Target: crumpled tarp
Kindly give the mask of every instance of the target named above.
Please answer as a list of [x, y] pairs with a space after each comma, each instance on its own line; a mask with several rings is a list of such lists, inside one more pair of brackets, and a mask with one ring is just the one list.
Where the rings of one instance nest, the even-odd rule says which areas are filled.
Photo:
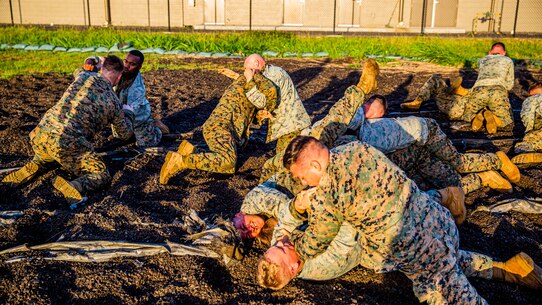
[[184, 244], [168, 241], [164, 243], [147, 243], [103, 240], [83, 241], [63, 241], [31, 246], [26, 244], [0, 251], [0, 255], [19, 253], [31, 251], [45, 251], [44, 255], [34, 257], [24, 254], [9, 258], [4, 262], [11, 263], [32, 258], [76, 262], [103, 262], [122, 257], [137, 257], [150, 256], [166, 252], [174, 256], [193, 255], [218, 259], [222, 258], [226, 264], [230, 264], [231, 258], [239, 259], [239, 246], [241, 242], [239, 237], [230, 221], [220, 220], [215, 223], [209, 223], [199, 217], [195, 211], [192, 210], [177, 223], [184, 228], [188, 234], [185, 238], [189, 244]]
[[484, 211], [494, 213], [505, 213], [511, 211], [516, 211], [524, 213], [537, 214], [542, 214], [542, 198], [523, 198], [525, 199], [517, 198], [513, 198], [500, 201], [490, 206], [481, 206], [476, 209], [475, 212], [480, 211]]

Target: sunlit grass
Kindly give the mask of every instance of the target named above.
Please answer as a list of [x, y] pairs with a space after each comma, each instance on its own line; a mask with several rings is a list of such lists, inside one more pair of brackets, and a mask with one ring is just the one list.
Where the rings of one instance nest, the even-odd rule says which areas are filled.
[[[412, 57], [442, 65], [462, 67], [476, 67], [477, 59], [484, 56], [495, 39], [487, 38], [476, 38], [401, 36], [371, 37], [349, 36], [327, 36], [301, 35], [285, 32], [218, 32], [206, 33], [196, 32], [156, 33], [94, 28], [86, 30], [78, 30], [70, 28], [51, 30], [35, 27], [0, 27], [0, 43], [13, 45], [19, 43], [34, 45], [50, 44], [62, 47], [111, 47], [117, 42], [131, 42], [136, 49], [161, 48], [165, 50], [181, 50], [189, 52], [225, 52], [241, 55], [247, 55], [253, 53], [262, 53], [268, 50], [282, 54], [286, 52], [296, 52], [300, 54], [304, 52], [327, 52], [330, 58], [348, 56], [358, 59], [371, 55]], [[74, 65], [78, 66], [89, 53], [61, 53], [9, 51], [0, 51], [0, 77], [10, 77], [18, 74], [44, 72], [70, 73]], [[501, 39], [507, 46], [508, 54], [511, 58], [542, 60], [542, 39], [507, 39]], [[155, 55], [148, 54], [149, 60], [145, 66], [146, 70], [162, 68], [173, 69], [190, 68], [175, 62], [153, 60]]]

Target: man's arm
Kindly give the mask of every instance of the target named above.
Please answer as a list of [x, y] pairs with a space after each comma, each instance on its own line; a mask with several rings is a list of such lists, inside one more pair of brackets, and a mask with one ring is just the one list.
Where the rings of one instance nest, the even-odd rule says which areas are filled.
[[272, 178], [252, 189], [244, 198], [241, 208], [241, 212], [248, 214], [262, 214], [271, 217], [278, 218], [280, 206], [286, 204], [290, 199], [290, 197], [276, 188], [276, 184], [275, 177]]
[[247, 99], [259, 109], [264, 109], [271, 113], [277, 106], [277, 89], [272, 81], [268, 79], [259, 73], [255, 73], [253, 79], [248, 82], [246, 87], [250, 89], [246, 92]]
[[141, 74], [139, 74], [133, 84], [128, 89], [127, 102], [133, 109], [134, 119], [134, 123], [138, 124], [145, 121], [149, 119], [151, 115], [151, 110], [150, 105], [145, 96], [146, 92], [143, 80]]
[[508, 60], [510, 60], [507, 73], [505, 77], [505, 83], [507, 91], [513, 90], [512, 89], [514, 85], [515, 74], [514, 73], [514, 65], [511, 59]]
[[[536, 100], [530, 97], [528, 97], [523, 103], [520, 115], [523, 123], [525, 127], [525, 132], [529, 132], [530, 131], [534, 128], [534, 124], [537, 108], [537, 106], [542, 106], [540, 103], [536, 103]], [[537, 111], [542, 112], [542, 109]]]
[[133, 133], [134, 112], [129, 109], [122, 109], [120, 106], [120, 102], [114, 93], [113, 95], [115, 99], [114, 103], [116, 105], [112, 120], [112, 126], [115, 132], [114, 131], [114, 136], [124, 141], [129, 140]]
[[314, 200], [311, 204], [308, 226], [304, 232], [302, 232], [297, 230], [293, 232], [292, 239], [295, 245], [296, 251], [303, 262], [318, 255], [326, 250], [339, 231], [342, 221], [335, 216], [336, 211], [329, 203], [333, 202], [329, 195], [329, 191], [318, 189]]

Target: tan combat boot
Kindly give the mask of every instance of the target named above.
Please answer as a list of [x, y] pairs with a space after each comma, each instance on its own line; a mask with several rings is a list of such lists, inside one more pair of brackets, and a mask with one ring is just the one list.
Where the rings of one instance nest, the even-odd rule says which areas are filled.
[[542, 290], [542, 268], [535, 264], [531, 257], [525, 253], [521, 252], [505, 262], [493, 262], [493, 278], [496, 279], [511, 283], [519, 284], [536, 290]]
[[168, 134], [170, 133], [170, 129], [160, 120], [159, 119], [155, 119], [153, 122], [154, 126], [158, 127], [162, 133], [163, 135]]
[[193, 152], [195, 148], [191, 143], [186, 140], [183, 140], [179, 146], [177, 150], [177, 153], [181, 154], [182, 156], [186, 156], [192, 153], [194, 153]]
[[462, 86], [462, 82], [463, 80], [461, 76], [459, 76], [454, 79], [448, 89], [448, 93], [458, 95], [463, 96], [467, 95], [469, 91], [463, 87]]
[[16, 171], [12, 172], [3, 178], [2, 181], [4, 183], [16, 184], [20, 184], [25, 183], [32, 179], [37, 173], [39, 170], [39, 166], [35, 163], [31, 162], [26, 164], [23, 167]]
[[443, 189], [438, 190], [441, 196], [441, 204], [449, 210], [454, 218], [456, 224], [459, 225], [465, 221], [466, 217], [465, 196], [464, 192], [461, 187], [448, 187]]
[[183, 161], [183, 156], [177, 152], [169, 151], [166, 156], [165, 161], [161, 169], [160, 174], [159, 182], [162, 184], [167, 184], [170, 178], [180, 171], [186, 168], [185, 164]]
[[80, 192], [82, 187], [76, 181], [69, 182], [63, 178], [58, 176], [54, 179], [53, 184], [54, 188], [61, 192], [65, 198], [69, 205], [81, 201], [83, 198]]
[[471, 123], [471, 127], [473, 131], [477, 131], [480, 130], [483, 125], [484, 120], [484, 116], [483, 115], [485, 110], [482, 110], [478, 112], [474, 118]]
[[362, 75], [357, 85], [366, 95], [373, 91], [377, 89], [377, 78], [379, 74], [379, 67], [377, 63], [374, 59], [367, 59], [363, 65], [363, 70]]
[[510, 182], [516, 183], [519, 182], [521, 176], [518, 168], [508, 157], [503, 151], [499, 151], [495, 153], [501, 161], [502, 165], [500, 169], [503, 172]]
[[491, 111], [487, 110], [486, 109], [483, 113], [486, 123], [486, 129], [489, 134], [495, 134], [497, 131], [498, 124], [497, 123], [497, 119]]
[[542, 153], [523, 153], [512, 158], [511, 161], [515, 164], [537, 163], [542, 163]]
[[487, 171], [483, 172], [477, 173], [481, 180], [483, 185], [504, 193], [512, 193], [513, 191], [512, 185], [505, 179], [495, 171]]
[[410, 102], [407, 102], [403, 103], [399, 106], [403, 109], [415, 110], [419, 110], [423, 102], [421, 99], [417, 98]]

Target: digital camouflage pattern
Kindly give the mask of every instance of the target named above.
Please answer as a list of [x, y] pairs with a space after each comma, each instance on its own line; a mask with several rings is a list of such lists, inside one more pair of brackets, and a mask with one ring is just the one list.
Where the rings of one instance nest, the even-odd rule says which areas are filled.
[[[351, 86], [346, 89], [344, 96], [340, 100], [336, 102], [323, 119], [315, 123], [309, 128], [304, 129], [300, 134], [313, 136], [323, 142], [326, 146], [331, 147], [338, 138], [345, 133], [351, 120], [365, 100], [365, 94], [358, 86]], [[260, 179], [260, 183], [266, 181], [276, 173], [283, 170], [282, 160], [284, 155], [285, 150], [289, 142], [287, 143], [281, 151], [277, 151], [276, 155], [266, 161], [262, 169]]]
[[303, 262], [323, 252], [337, 235], [343, 223], [348, 222], [354, 227], [359, 235], [359, 241], [363, 246], [360, 264], [377, 272], [399, 270], [404, 273], [413, 281], [415, 294], [421, 302], [426, 301], [430, 304], [486, 304], [485, 300], [479, 296], [474, 288], [468, 281], [459, 264], [458, 232], [450, 212], [421, 191], [401, 170], [376, 149], [366, 144], [354, 142], [331, 150], [330, 161], [321, 179], [309, 211], [308, 227], [304, 232], [295, 231], [292, 237], [297, 252]]
[[520, 114], [526, 133], [522, 142], [516, 144], [516, 148], [520, 148], [524, 152], [542, 152], [542, 94], [537, 94], [531, 96], [524, 100]]
[[[141, 74], [139, 71], [132, 84], [128, 88], [124, 88], [117, 94], [122, 105], [128, 105], [132, 107], [135, 116], [133, 132], [135, 136], [137, 146], [142, 147], [151, 147], [155, 146], [161, 141], [162, 133], [158, 127], [154, 126], [152, 117], [150, 104], [146, 98], [146, 91], [143, 79]], [[117, 133], [114, 127], [112, 128], [114, 136]]]
[[260, 92], [266, 96], [266, 103], [262, 108], [270, 112], [275, 109], [277, 98], [277, 92], [273, 83], [269, 80], [260, 74], [255, 74], [252, 80], [247, 83], [246, 78], [242, 75], [237, 78], [226, 90], [216, 107], [203, 125], [203, 134], [206, 142], [209, 148], [210, 152], [195, 153], [186, 156], [183, 160], [188, 168], [220, 173], [233, 174], [235, 171], [237, 156], [237, 150], [241, 148], [248, 140], [249, 136], [250, 126], [254, 118], [258, 108], [247, 99], [246, 93], [255, 86]]
[[[269, 120], [269, 124], [267, 138], [267, 143], [278, 139], [280, 142], [282, 137], [287, 136], [290, 134], [296, 134], [290, 140], [297, 136], [301, 130], [310, 126], [311, 121], [299, 97], [294, 84], [287, 72], [282, 68], [268, 64], [266, 64], [262, 74], [274, 83], [278, 91], [278, 96], [277, 105], [273, 112], [273, 118]], [[266, 100], [262, 94], [247, 94], [248, 98], [256, 105]], [[287, 139], [281, 141], [285, 143]]]
[[[466, 194], [482, 187], [481, 179], [475, 174], [471, 174], [461, 177], [460, 174], [481, 172], [491, 170], [499, 170], [502, 166], [502, 162], [496, 154], [490, 153], [479, 154], [477, 153], [459, 153], [434, 119], [426, 118], [418, 118], [424, 122], [427, 128], [427, 139], [425, 143], [418, 141], [406, 148], [387, 154], [389, 159], [407, 173], [407, 176], [417, 182], [425, 181], [432, 184], [426, 188], [435, 188], [440, 189], [449, 186], [461, 186]], [[375, 142], [381, 143], [386, 141], [378, 138], [385, 138], [389, 135], [394, 138], [396, 133], [401, 134], [400, 130], [395, 131], [391, 129], [385, 131], [379, 136], [375, 133], [371, 133], [371, 137], [365, 137], [366, 142], [371, 145]]]
[[132, 132], [133, 112], [124, 111], [109, 81], [99, 74], [81, 71], [59, 101], [50, 109], [46, 113], [38, 125], [30, 134], [31, 142], [35, 155], [31, 162], [43, 167], [52, 162], [57, 162], [66, 170], [80, 177], [75, 180], [81, 187], [80, 192], [87, 192], [102, 186], [110, 181], [110, 176], [105, 165], [99, 156], [95, 153], [91, 142], [95, 134], [103, 129], [113, 125], [117, 131], [117, 136], [123, 140], [127, 140]]
[[471, 122], [475, 115], [481, 110], [485, 108], [489, 109], [498, 118], [502, 121], [503, 127], [513, 124], [511, 106], [508, 99], [508, 91], [505, 87], [498, 85], [477, 86], [472, 88], [467, 95], [463, 96], [447, 92], [447, 85], [440, 75], [434, 74], [428, 80], [422, 87], [419, 92], [417, 98], [422, 101], [427, 101], [431, 98], [434, 98], [439, 111], [447, 115], [450, 120], [462, 120], [467, 122]]
[[488, 55], [478, 60], [478, 77], [473, 87], [473, 88], [499, 86], [503, 87], [506, 91], [510, 91], [514, 85], [514, 66], [513, 62], [509, 57], [500, 55]]

